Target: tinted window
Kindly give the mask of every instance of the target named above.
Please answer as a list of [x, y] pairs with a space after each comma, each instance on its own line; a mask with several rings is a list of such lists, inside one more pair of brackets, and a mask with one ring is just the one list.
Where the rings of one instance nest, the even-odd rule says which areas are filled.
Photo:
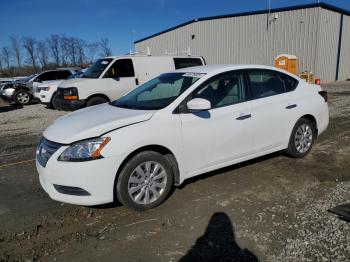
[[203, 64], [201, 59], [197, 58], [174, 58], [175, 68], [175, 69], [179, 69], [184, 68], [196, 66], [202, 66]]
[[56, 73], [54, 72], [45, 72], [41, 74], [36, 78], [36, 80], [41, 81], [45, 81], [56, 80]]
[[63, 71], [58, 71], [54, 72], [56, 73], [56, 79], [66, 79], [73, 74], [68, 70], [61, 70]]
[[271, 96], [283, 93], [285, 92], [284, 82], [278, 73], [276, 73], [272, 71], [262, 70], [251, 70], [253, 71], [248, 71], [248, 75], [250, 83], [252, 94], [253, 99]]
[[244, 85], [243, 76], [240, 72], [228, 72], [213, 78], [208, 81], [193, 93], [192, 98], [201, 98], [206, 99], [211, 102], [211, 108], [216, 108], [229, 105], [235, 104], [246, 100], [246, 94]]
[[118, 59], [120, 60], [116, 60], [113, 65], [109, 68], [105, 76], [103, 77], [108, 78], [112, 78], [129, 77], [133, 77], [135, 76], [133, 64], [131, 59]]
[[285, 74], [281, 73], [280, 72], [280, 76], [284, 82], [285, 86], [286, 93], [287, 92], [294, 91], [298, 84], [298, 80], [297, 80], [294, 78]]

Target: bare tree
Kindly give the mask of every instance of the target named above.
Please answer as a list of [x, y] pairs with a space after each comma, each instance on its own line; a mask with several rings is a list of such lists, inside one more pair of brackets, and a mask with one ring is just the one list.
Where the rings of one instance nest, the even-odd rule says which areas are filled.
[[16, 35], [12, 35], [8, 38], [10, 38], [11, 45], [13, 53], [17, 62], [18, 69], [22, 68], [21, 67], [21, 60], [22, 56], [21, 51], [21, 43], [20, 38]]
[[0, 55], [0, 71], [4, 70], [3, 69], [3, 57], [1, 53]]
[[86, 46], [88, 58], [88, 63], [92, 64], [95, 58], [95, 56], [97, 53], [99, 48], [99, 44], [98, 42], [94, 42], [94, 43], [87, 44]]
[[37, 50], [39, 61], [41, 65], [42, 68], [46, 68], [48, 63], [49, 56], [48, 52], [49, 52], [47, 45], [45, 41], [39, 41], [37, 45]]
[[55, 34], [56, 35], [51, 35], [47, 41], [48, 42], [48, 46], [50, 50], [51, 54], [56, 65], [59, 66], [60, 64], [60, 57], [61, 53], [60, 44], [60, 39], [59, 35]]
[[77, 38], [75, 40], [75, 45], [78, 58], [78, 64], [81, 66], [83, 66], [85, 58], [86, 58], [85, 52], [86, 42], [84, 40]]
[[36, 69], [36, 50], [37, 40], [32, 37], [23, 37], [22, 42], [23, 42], [23, 46], [27, 52], [28, 54], [28, 58], [34, 69]]
[[67, 66], [69, 62], [70, 51], [71, 47], [69, 38], [63, 35], [58, 39], [60, 39], [59, 43], [60, 49], [60, 53], [61, 65], [63, 66]]
[[109, 46], [109, 42], [108, 38], [104, 37], [106, 38], [101, 38], [100, 42], [99, 43], [101, 50], [101, 56], [106, 57], [104, 56], [109, 56], [113, 53], [112, 52]]
[[10, 52], [9, 47], [4, 46], [2, 49], [2, 53], [4, 62], [7, 66], [8, 71], [10, 68]]

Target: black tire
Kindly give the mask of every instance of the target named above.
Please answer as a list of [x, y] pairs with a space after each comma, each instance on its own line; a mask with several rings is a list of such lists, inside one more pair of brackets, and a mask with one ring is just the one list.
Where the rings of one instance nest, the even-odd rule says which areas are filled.
[[[293, 129], [290, 137], [288, 147], [285, 151], [289, 156], [296, 158], [301, 158], [305, 156], [310, 152], [316, 137], [316, 131], [315, 133], [316, 128], [312, 122], [305, 118], [302, 118], [298, 120]], [[310, 128], [310, 131], [312, 135], [310, 140], [310, 136], [307, 135], [306, 138], [309, 143], [304, 142], [309, 146], [303, 148], [303, 150], [300, 149], [302, 148], [298, 148], [296, 144], [298, 140], [296, 137], [300, 132], [300, 131], [304, 125]], [[304, 152], [302, 151], [305, 150]]]
[[[171, 190], [173, 183], [173, 171], [171, 165], [165, 155], [152, 151], [143, 151], [145, 152], [138, 153], [127, 162], [120, 173], [116, 185], [116, 194], [119, 201], [124, 205], [128, 207], [137, 211], [142, 211], [153, 208], [161, 204], [168, 196]], [[165, 174], [166, 180], [164, 188], [159, 197], [155, 196], [150, 189], [148, 190], [149, 198], [153, 197], [154, 201], [147, 204], [145, 202], [146, 194], [145, 192], [139, 200], [145, 203], [140, 204], [136, 202], [133, 198], [129, 193], [129, 180], [132, 175], [138, 174], [135, 169], [146, 162], [150, 162], [160, 164], [166, 173]], [[139, 191], [135, 191], [135, 195], [141, 194], [142, 188], [140, 188]], [[149, 186], [150, 188], [152, 185], [152, 181], [151, 181]], [[155, 165], [153, 165], [153, 172], [155, 168]], [[152, 169], [152, 165], [151, 163], [150, 172]], [[158, 180], [158, 182], [163, 180]], [[146, 188], [144, 192], [147, 190]]]
[[87, 107], [100, 104], [108, 102], [108, 100], [106, 98], [99, 96], [95, 97], [93, 97], [88, 100], [86, 104]]
[[23, 90], [19, 90], [15, 92], [14, 97], [14, 101], [18, 104], [23, 105], [27, 105], [31, 103], [33, 98], [31, 93], [29, 91]]
[[54, 93], [54, 94], [51, 100], [50, 104], [50, 108], [55, 109], [57, 109], [57, 99], [58, 97], [57, 93]]

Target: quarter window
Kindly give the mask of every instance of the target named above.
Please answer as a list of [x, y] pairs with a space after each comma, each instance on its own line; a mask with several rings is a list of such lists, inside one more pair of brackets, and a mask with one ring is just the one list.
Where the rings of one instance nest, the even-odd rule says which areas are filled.
[[131, 59], [118, 59], [120, 60], [116, 60], [113, 65], [109, 68], [107, 73], [105, 77], [110, 78], [116, 78], [129, 77], [133, 77], [135, 76], [133, 64]]
[[202, 66], [203, 64], [201, 59], [197, 58], [174, 58], [175, 68], [175, 69], [179, 69], [184, 68], [196, 66]]
[[283, 80], [285, 85], [286, 92], [294, 91], [297, 86], [299, 82], [294, 78], [285, 74], [281, 73], [280, 72], [280, 76]]
[[211, 109], [230, 105], [245, 101], [246, 99], [246, 95], [242, 73], [238, 72], [229, 72], [213, 78], [211, 79], [201, 87], [194, 92], [192, 98], [202, 98], [208, 100], [211, 104]]
[[285, 88], [284, 83], [280, 76], [278, 74], [271, 71], [263, 70], [255, 70], [251, 71], [248, 71], [248, 76], [250, 83], [252, 95], [253, 99], [261, 98], [275, 95], [280, 94], [285, 92]]

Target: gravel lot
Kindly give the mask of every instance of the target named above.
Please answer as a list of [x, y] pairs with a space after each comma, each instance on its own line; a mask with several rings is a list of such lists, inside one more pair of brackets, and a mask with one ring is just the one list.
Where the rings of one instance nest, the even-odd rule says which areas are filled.
[[33, 160], [35, 147], [44, 129], [65, 112], [54, 111], [37, 104], [21, 108], [0, 105], [0, 261], [179, 261], [222, 261], [350, 261], [350, 224], [329, 213], [327, 209], [350, 201], [350, 82], [324, 85], [330, 96], [330, 125], [327, 131], [319, 137], [310, 154], [302, 159], [292, 159], [277, 153], [194, 178], [175, 190], [167, 201], [159, 207], [142, 213], [135, 212], [117, 204], [89, 208], [63, 204], [51, 200], [40, 188]]

